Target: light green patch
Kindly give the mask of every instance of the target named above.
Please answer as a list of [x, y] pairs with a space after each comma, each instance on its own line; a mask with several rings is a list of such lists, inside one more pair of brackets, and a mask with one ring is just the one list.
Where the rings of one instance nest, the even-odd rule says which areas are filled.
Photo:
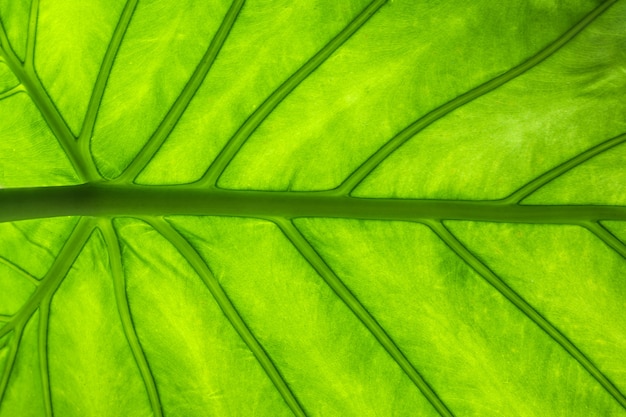
[[86, 244], [53, 299], [50, 312], [49, 337], [49, 362], [52, 403], [55, 414], [69, 417], [74, 416], [150, 416], [151, 412], [142, 380], [121, 327], [104, 243], [100, 233], [95, 233]]

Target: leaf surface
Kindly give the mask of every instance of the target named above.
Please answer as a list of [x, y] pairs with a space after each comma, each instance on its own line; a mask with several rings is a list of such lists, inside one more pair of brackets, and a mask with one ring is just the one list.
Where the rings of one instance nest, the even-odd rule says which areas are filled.
[[123, 416], [621, 416], [626, 416], [626, 200], [626, 72], [625, 0], [515, 1], [503, 6], [488, 2], [394, 0], [210, 1], [128, 0], [75, 2], [24, 0], [0, 3], [0, 417]]

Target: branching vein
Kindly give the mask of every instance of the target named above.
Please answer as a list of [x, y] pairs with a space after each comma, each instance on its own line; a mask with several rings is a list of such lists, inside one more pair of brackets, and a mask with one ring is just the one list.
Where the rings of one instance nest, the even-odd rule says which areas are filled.
[[423, 223], [431, 228], [436, 235], [460, 258], [480, 275], [491, 285], [533, 322], [549, 335], [552, 339], [560, 345], [594, 377], [606, 391], [618, 401], [626, 409], [626, 398], [604, 374], [563, 334], [519, 295], [463, 245], [441, 222], [430, 221]]
[[200, 277], [235, 330], [250, 349], [293, 413], [299, 417], [306, 417], [306, 413], [267, 353], [252, 333], [203, 259], [190, 243], [169, 224], [161, 218], [141, 218], [169, 241], [186, 259]]
[[609, 0], [604, 2], [550, 45], [523, 63], [481, 85], [470, 90], [421, 117], [403, 130], [390, 140], [372, 155], [347, 178], [336, 190], [343, 195], [348, 195], [377, 167], [390, 155], [401, 146], [418, 133], [438, 120], [460, 107], [492, 91], [519, 76], [537, 65], [555, 53], [589, 25], [594, 20], [618, 0]]
[[337, 276], [310, 244], [291, 221], [279, 218], [273, 220], [293, 245], [344, 303], [359, 319], [396, 362], [437, 411], [442, 416], [451, 417], [452, 413], [409, 361], [386, 332], [375, 319]]
[[602, 153], [623, 143], [626, 141], [626, 133], [625, 133], [601, 143], [585, 151], [543, 174], [525, 185], [504, 199], [500, 200], [503, 204], [517, 204], [540, 188], [597, 155]]
[[138, 338], [132, 318], [126, 292], [124, 273], [118, 238], [115, 232], [111, 221], [106, 219], [101, 219], [99, 227], [104, 237], [108, 252], [112, 275], [117, 306], [119, 315], [125, 335], [135, 361], [142, 377], [152, 408], [155, 417], [162, 417], [163, 413], [158, 391], [153, 375]]
[[226, 40], [244, 4], [244, 0], [235, 0], [226, 14], [220, 26], [198, 66], [182, 91], [155, 132], [131, 163], [116, 181], [124, 183], [132, 182], [136, 177], [147, 165], [163, 144], [174, 128], [204, 80]]
[[598, 238], [611, 248], [617, 253], [626, 259], [626, 245], [598, 222], [585, 222], [581, 225], [586, 228]]
[[4, 327], [0, 328], [0, 339], [13, 330], [24, 326], [28, 320], [46, 297], [51, 297], [59, 287], [90, 236], [93, 226], [90, 220], [81, 218], [69, 237], [48, 271], [35, 291], [29, 299]]
[[385, 4], [387, 0], [374, 0], [355, 19], [283, 83], [252, 113], [220, 152], [209, 168], [197, 184], [203, 187], [211, 187], [215, 186], [219, 178], [227, 166], [246, 141], [258, 127], [282, 101], [354, 34]]
[[27, 66], [21, 62], [11, 47], [4, 27], [0, 20], [0, 54], [7, 65], [18, 79], [40, 112], [43, 118], [50, 128], [80, 179], [86, 182], [95, 180], [99, 178], [98, 172], [92, 171], [87, 163], [81, 158], [75, 137], [61, 114], [52, 101], [42, 84], [33, 67]]

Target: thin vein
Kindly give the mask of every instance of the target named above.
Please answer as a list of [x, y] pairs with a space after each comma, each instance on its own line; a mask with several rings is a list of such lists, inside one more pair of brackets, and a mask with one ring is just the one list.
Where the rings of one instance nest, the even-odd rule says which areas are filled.
[[206, 51], [202, 59], [184, 88], [152, 136], [130, 164], [116, 180], [123, 183], [133, 182], [136, 177], [147, 165], [162, 146], [171, 133], [203, 82], [230, 33], [244, 4], [245, 0], [235, 0], [225, 15], [221, 24]]
[[8, 315], [0, 314], [0, 322], [7, 322], [11, 320], [12, 316]]
[[42, 301], [39, 308], [39, 321], [38, 344], [38, 349], [41, 383], [43, 396], [45, 415], [47, 417], [53, 417], [51, 394], [49, 369], [48, 360], [48, 334], [50, 314], [51, 295], [47, 295]]
[[275, 217], [274, 222], [293, 245], [333, 291], [364, 325], [380, 344], [390, 355], [409, 378], [417, 387], [441, 416], [451, 417], [453, 414], [414, 367], [382, 327], [345, 285], [315, 250], [308, 241], [291, 221]]
[[17, 326], [14, 330], [13, 340], [11, 340], [10, 345], [8, 358], [0, 380], [0, 404], [2, 404], [11, 375], [14, 369], [15, 364], [20, 345], [23, 332], [25, 326], [25, 322]]
[[35, 48], [37, 31], [37, 26], [39, 7], [40, 0], [31, 0], [31, 6], [29, 16], [29, 20], [27, 36], [26, 52], [24, 61], [24, 65], [30, 69], [34, 69]]
[[387, 0], [374, 0], [361, 13], [327, 44], [311, 58], [282, 84], [252, 113], [227, 143], [202, 177], [196, 184], [203, 187], [212, 187], [216, 185], [219, 178], [227, 166], [247, 140], [258, 127], [282, 101], [354, 34], [385, 4]]
[[36, 286], [40, 284], [40, 281], [35, 277], [25, 270], [21, 268], [21, 267], [2, 256], [0, 256], [0, 263], [6, 266], [10, 269], [17, 273], [23, 278], [27, 280], [30, 283]]
[[123, 9], [104, 56], [90, 99], [78, 139], [80, 150], [83, 160], [93, 163], [89, 149], [89, 142], [92, 136], [98, 111], [100, 107], [106, 86], [114, 63], [123, 39], [139, 0], [128, 0]]
[[87, 241], [93, 229], [93, 226], [90, 220], [81, 218], [71, 233], [66, 242], [38, 287], [28, 300], [4, 327], [0, 328], [0, 339], [14, 329], [24, 326], [35, 310], [39, 308], [43, 300], [47, 297], [52, 297], [55, 292], [61, 284]]
[[82, 159], [77, 146], [76, 139], [63, 117], [52, 101], [42, 84], [33, 67], [23, 65], [11, 47], [4, 26], [0, 20], [0, 54], [4, 59], [6, 64], [18, 79], [28, 94], [59, 143], [78, 177], [85, 182], [92, 181], [100, 178], [98, 173], [90, 169], [89, 165]]
[[508, 300], [566, 351], [597, 381], [622, 407], [626, 409], [626, 398], [604, 374], [562, 333], [510, 287], [487, 266], [483, 263], [471, 252], [440, 222], [423, 222], [461, 259], [473, 269]]
[[306, 417], [306, 413], [267, 353], [260, 343], [252, 333], [203, 259], [193, 246], [167, 222], [161, 218], [141, 218], [170, 242], [173, 246], [191, 265], [202, 280], [235, 330], [250, 349], [294, 415], [301, 417]]
[[426, 114], [405, 128], [372, 155], [335, 189], [339, 194], [348, 195], [375, 169], [390, 155], [418, 133], [438, 120], [462, 106], [490, 92], [516, 78], [537, 65], [555, 53], [589, 25], [593, 21], [618, 0], [608, 0], [600, 5], [555, 41], [540, 52], [519, 65], [477, 87], [470, 90]]
[[22, 85], [23, 84], [19, 84], [15, 86], [4, 92], [0, 93], [0, 100], [5, 99], [14, 95], [21, 92], [26, 92], [26, 91]]
[[543, 174], [525, 185], [507, 197], [499, 201], [503, 204], [515, 204], [519, 203], [524, 199], [548, 183], [561, 176], [590, 159], [625, 142], [626, 140], [626, 133], [625, 133], [594, 146]]
[[100, 229], [104, 237], [109, 256], [116, 300], [119, 315], [125, 335], [134, 359], [137, 365], [143, 380], [149, 399], [155, 417], [163, 417], [163, 412], [161, 402], [155, 380], [137, 334], [132, 318], [128, 301], [122, 261], [118, 238], [110, 220], [102, 219], [100, 222]]
[[626, 245], [606, 228], [598, 222], [583, 222], [582, 225], [608, 246], [621, 256], [626, 259]]

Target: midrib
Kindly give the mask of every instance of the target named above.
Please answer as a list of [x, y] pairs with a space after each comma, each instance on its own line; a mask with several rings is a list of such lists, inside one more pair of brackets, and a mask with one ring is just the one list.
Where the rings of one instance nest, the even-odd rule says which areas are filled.
[[120, 185], [102, 183], [72, 186], [0, 189], [0, 222], [64, 216], [143, 216], [192, 215], [279, 218], [318, 217], [411, 221], [430, 220], [461, 220], [526, 223], [571, 224], [582, 224], [604, 220], [626, 220], [626, 206], [578, 205], [522, 205], [501, 201], [472, 201], [405, 199], [370, 199], [339, 196], [335, 191], [311, 192], [286, 192], [204, 189], [192, 186], [154, 186]]

